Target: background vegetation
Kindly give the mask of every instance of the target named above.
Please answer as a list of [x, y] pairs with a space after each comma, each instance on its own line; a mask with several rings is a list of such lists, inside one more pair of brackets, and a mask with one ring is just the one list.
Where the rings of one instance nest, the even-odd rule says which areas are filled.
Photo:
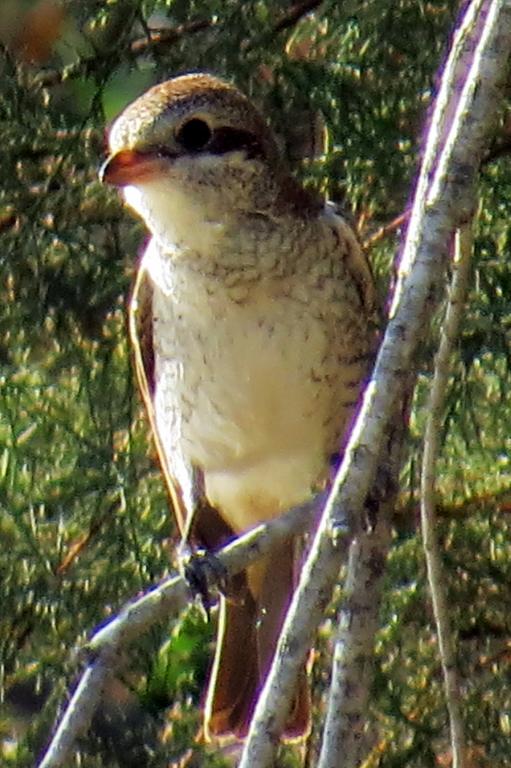
[[[301, 178], [345, 205], [364, 241], [405, 211], [414, 180], [427, 113], [458, 10], [456, 0], [330, 0], [292, 4], [275, 0], [63, 0], [4, 0], [0, 8], [0, 514], [2, 597], [0, 616], [0, 763], [7, 766], [31, 766], [41, 751], [78, 671], [72, 652], [94, 627], [168, 571], [172, 525], [133, 380], [126, 336], [126, 302], [145, 231], [97, 181], [105, 127], [126, 103], [152, 84], [184, 70], [207, 69], [233, 80], [267, 112]], [[511, 409], [507, 392], [510, 377], [511, 275], [508, 256], [511, 242], [510, 119], [503, 103], [501, 124], [482, 173], [472, 289], [448, 397], [438, 501], [452, 615], [458, 634], [465, 711], [473, 766], [509, 765], [511, 722], [511, 638], [510, 459]], [[439, 661], [417, 524], [417, 465], [434, 341], [425, 340], [395, 527], [378, 639], [368, 766], [448, 766], [450, 761]], [[200, 692], [211, 654], [211, 631], [195, 609], [139, 643], [122, 679], [107, 690], [91, 734], [79, 744], [81, 766], [220, 765], [220, 756], [195, 744]], [[397, 227], [371, 244], [370, 254], [385, 297], [399, 232]], [[320, 721], [328, 672], [332, 611], [321, 631], [314, 675]], [[311, 127], [322, 115], [329, 153], [301, 162]], [[317, 736], [313, 734], [308, 754], [312, 765]], [[292, 764], [292, 754], [282, 754], [282, 765]]]

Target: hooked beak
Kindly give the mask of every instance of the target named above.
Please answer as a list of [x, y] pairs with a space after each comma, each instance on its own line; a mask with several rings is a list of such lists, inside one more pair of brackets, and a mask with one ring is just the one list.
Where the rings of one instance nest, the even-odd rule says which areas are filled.
[[156, 151], [140, 152], [126, 149], [118, 152], [110, 156], [102, 165], [99, 172], [100, 182], [120, 187], [148, 182], [168, 172], [169, 166], [169, 158]]

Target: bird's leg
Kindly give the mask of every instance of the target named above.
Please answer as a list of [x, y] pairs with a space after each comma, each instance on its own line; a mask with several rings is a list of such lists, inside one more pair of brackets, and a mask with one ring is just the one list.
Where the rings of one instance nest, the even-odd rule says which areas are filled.
[[207, 619], [210, 620], [210, 610], [216, 600], [215, 593], [219, 592], [225, 595], [228, 591], [229, 580], [225, 568], [217, 557], [203, 549], [193, 549], [187, 541], [180, 545], [179, 558], [183, 575], [189, 587], [201, 606]]
[[201, 605], [208, 621], [210, 617], [210, 610], [215, 600], [214, 592], [220, 592], [225, 595], [229, 590], [228, 578], [224, 567], [216, 557], [207, 548], [208, 543], [207, 538], [201, 528], [208, 528], [207, 521], [211, 513], [211, 508], [206, 498], [202, 471], [192, 466], [192, 512], [188, 516], [178, 552], [178, 558], [182, 573], [195, 597]]

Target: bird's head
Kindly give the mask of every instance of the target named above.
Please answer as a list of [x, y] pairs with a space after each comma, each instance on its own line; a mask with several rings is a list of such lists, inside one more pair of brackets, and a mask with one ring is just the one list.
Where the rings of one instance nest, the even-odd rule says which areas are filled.
[[210, 230], [203, 232], [204, 226], [222, 228], [229, 219], [244, 213], [264, 214], [271, 210], [279, 193], [283, 178], [277, 146], [272, 133], [259, 113], [249, 100], [233, 86], [215, 77], [204, 74], [191, 74], [174, 78], [152, 88], [127, 107], [113, 124], [109, 134], [110, 155], [100, 172], [103, 181], [123, 188], [126, 201], [143, 217], [155, 236], [171, 245], [199, 247], [201, 238], [211, 235]]

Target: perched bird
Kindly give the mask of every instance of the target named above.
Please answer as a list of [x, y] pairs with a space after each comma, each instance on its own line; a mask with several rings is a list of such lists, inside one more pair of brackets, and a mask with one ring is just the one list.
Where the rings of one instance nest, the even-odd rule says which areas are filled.
[[[139, 267], [130, 315], [138, 376], [179, 528], [184, 537], [211, 550], [244, 531], [308, 499], [328, 482], [332, 457], [338, 455], [358, 401], [374, 345], [375, 296], [371, 272], [352, 229], [335, 210], [302, 188], [283, 167], [273, 134], [249, 99], [228, 83], [207, 74], [189, 74], [156, 85], [126, 108], [113, 124], [109, 136], [110, 155], [102, 170], [103, 181], [122, 188], [126, 202], [143, 218], [152, 236]], [[205, 732], [209, 738], [243, 738], [271, 661], [294, 585], [297, 566], [293, 539], [235, 579], [235, 599], [221, 597], [217, 648], [205, 704]], [[285, 733], [290, 738], [305, 734], [309, 727], [309, 697], [304, 665]]]

